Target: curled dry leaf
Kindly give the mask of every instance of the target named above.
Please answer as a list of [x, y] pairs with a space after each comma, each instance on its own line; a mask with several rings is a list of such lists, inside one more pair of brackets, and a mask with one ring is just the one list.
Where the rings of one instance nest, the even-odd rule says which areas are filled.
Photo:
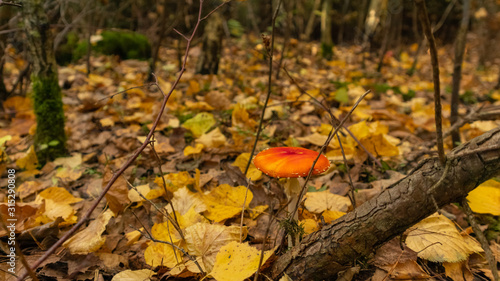
[[101, 236], [103, 232], [104, 232], [109, 221], [114, 215], [112, 211], [109, 209], [102, 213], [84, 229], [67, 240], [63, 245], [64, 247], [68, 248], [71, 254], [78, 254], [85, 255], [98, 250], [105, 242], [106, 238]]

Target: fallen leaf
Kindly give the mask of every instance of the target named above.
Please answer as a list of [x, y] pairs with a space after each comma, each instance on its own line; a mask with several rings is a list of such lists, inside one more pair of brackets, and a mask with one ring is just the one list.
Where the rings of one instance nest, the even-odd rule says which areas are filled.
[[84, 229], [67, 240], [63, 245], [64, 247], [68, 248], [71, 254], [75, 254], [86, 255], [90, 253], [98, 250], [105, 242], [106, 238], [101, 236], [103, 232], [104, 232], [109, 221], [114, 215], [112, 211], [109, 209], [102, 213]]
[[177, 249], [170, 245], [163, 243], [159, 243], [151, 242], [144, 252], [144, 258], [147, 264], [152, 267], [163, 266], [170, 268], [175, 267], [178, 263], [182, 261], [182, 253]]
[[130, 189], [128, 193], [128, 199], [132, 202], [140, 202], [145, 200], [142, 196], [146, 197], [146, 195], [150, 192], [151, 188], [150, 190], [148, 183], [144, 185], [136, 186], [137, 191], [134, 189]]
[[204, 145], [200, 143], [197, 143], [195, 147], [189, 146], [186, 147], [183, 152], [184, 152], [184, 156], [188, 156], [194, 154], [200, 154], [202, 151], [204, 147]]
[[[257, 271], [261, 257], [261, 251], [256, 248], [252, 247], [246, 243], [241, 243], [234, 241], [227, 244], [221, 248], [216, 257], [216, 260], [213, 269], [209, 274], [218, 281], [242, 281], [248, 278]], [[265, 252], [261, 263], [264, 264], [274, 252], [273, 249]]]
[[207, 132], [210, 128], [216, 124], [213, 114], [207, 112], [203, 112], [198, 114], [192, 118], [183, 123], [182, 126], [183, 127], [191, 131], [196, 138], [200, 137], [202, 135]]
[[31, 145], [26, 153], [26, 155], [16, 161], [16, 164], [19, 168], [24, 169], [28, 171], [35, 171], [38, 166], [38, 160], [36, 155], [35, 150], [33, 145]]
[[327, 190], [326, 191], [316, 192], [310, 192], [306, 193], [306, 199], [304, 204], [307, 209], [308, 210], [315, 213], [320, 213], [327, 210], [336, 211], [347, 212], [347, 211], [351, 205], [350, 201], [348, 198], [334, 194]]
[[[247, 188], [243, 186], [233, 187], [227, 184], [223, 184], [212, 190], [208, 195], [203, 197], [203, 199], [207, 207], [205, 215], [208, 219], [218, 222], [231, 218], [241, 213], [243, 204], [245, 201], [245, 208], [248, 208], [250, 203], [253, 199], [253, 195], [251, 191], [247, 192]], [[245, 199], [245, 193], [246, 195], [246, 202]]]
[[[208, 272], [212, 271], [216, 258], [218, 252], [223, 246], [233, 241], [240, 241], [240, 226], [228, 226], [204, 223], [198, 223], [187, 228], [185, 237], [187, 250], [189, 254], [199, 257], [200, 265]], [[242, 239], [245, 239], [247, 232], [244, 226], [243, 231]]]
[[195, 140], [196, 143], [199, 143], [208, 148], [216, 148], [221, 147], [227, 145], [227, 141], [226, 137], [222, 134], [219, 128], [218, 127], [213, 130], [200, 136], [200, 137]]
[[[244, 172], [249, 160], [250, 153], [242, 153], [237, 157], [232, 165], [238, 167], [243, 174]], [[252, 161], [251, 162], [247, 173], [247, 177], [251, 179], [249, 180], [255, 181], [259, 180], [262, 176], [262, 172], [256, 168]]]
[[[195, 213], [200, 213], [204, 212], [207, 208], [205, 203], [202, 199], [199, 194], [191, 192], [187, 187], [183, 187], [174, 192], [173, 197], [171, 201], [174, 207], [175, 212], [177, 212], [182, 215], [186, 214], [190, 209], [194, 209]], [[165, 206], [169, 212], [172, 212], [170, 205]]]
[[469, 255], [473, 253], [477, 253], [482, 251], [481, 245], [474, 240], [467, 240], [462, 237], [456, 228], [454, 223], [450, 220], [442, 215], [438, 215], [434, 214], [424, 219], [409, 230], [406, 240], [406, 243], [409, 248], [418, 253], [418, 257], [434, 262], [458, 262], [466, 260]]
[[467, 199], [471, 208], [473, 212], [485, 214], [486, 212], [495, 216], [500, 216], [500, 182], [493, 180], [488, 180], [477, 187], [468, 194]]

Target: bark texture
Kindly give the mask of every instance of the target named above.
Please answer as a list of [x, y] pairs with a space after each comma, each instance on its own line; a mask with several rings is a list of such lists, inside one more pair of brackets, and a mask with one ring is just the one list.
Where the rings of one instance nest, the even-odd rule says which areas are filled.
[[354, 260], [368, 257], [380, 246], [394, 237], [401, 234], [407, 229], [424, 218], [436, 212], [431, 196], [432, 195], [440, 207], [453, 202], [460, 202], [467, 194], [481, 183], [495, 176], [500, 174], [500, 128], [496, 128], [454, 149], [447, 157], [448, 172], [444, 173], [445, 169], [437, 158], [428, 159], [421, 162], [416, 169], [403, 179], [388, 187], [376, 197], [371, 199], [352, 212], [347, 214], [321, 230], [310, 235], [300, 244], [278, 258], [272, 265], [265, 274], [276, 280], [285, 273], [294, 280], [321, 280], [334, 277], [341, 271], [351, 266]]
[[223, 20], [222, 15], [218, 12], [214, 12], [208, 19], [207, 25], [205, 27], [203, 40], [202, 53], [199, 59], [197, 66], [197, 73], [204, 74], [217, 74], [221, 55], [222, 48], [223, 26]]
[[58, 82], [58, 78], [57, 67], [53, 50], [53, 38], [49, 29], [50, 25], [42, 5], [44, 1], [38, 0], [24, 1], [22, 11], [24, 27], [26, 31], [27, 39], [31, 61], [33, 66], [33, 71], [31, 77], [33, 92], [34, 109], [37, 120], [37, 128], [35, 136], [35, 149], [39, 161], [42, 165], [46, 162], [65, 155], [66, 153], [65, 145], [66, 139], [64, 128], [64, 116], [61, 92]]

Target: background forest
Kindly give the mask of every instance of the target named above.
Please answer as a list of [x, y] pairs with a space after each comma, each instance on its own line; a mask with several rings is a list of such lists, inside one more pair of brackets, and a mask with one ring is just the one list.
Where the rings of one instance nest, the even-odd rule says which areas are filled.
[[[500, 0], [360, 0], [280, 0], [268, 1], [172, 0], [0, 1], [0, 252], [0, 280], [254, 280], [497, 280], [500, 255], [500, 71]], [[299, 189], [291, 193], [293, 175], [280, 176], [251, 162], [257, 154], [273, 147], [302, 147], [312, 151], [314, 158], [295, 158], [293, 165], [280, 158], [278, 166], [294, 169], [303, 164], [307, 169], [298, 180]], [[317, 173], [314, 166], [322, 154], [330, 165]]]

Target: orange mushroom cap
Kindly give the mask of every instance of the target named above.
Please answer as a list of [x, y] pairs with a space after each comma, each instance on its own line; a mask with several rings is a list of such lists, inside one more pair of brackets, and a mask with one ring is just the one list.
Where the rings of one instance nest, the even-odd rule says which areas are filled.
[[[254, 159], [253, 162], [257, 169], [258, 169], [269, 176], [279, 178], [295, 178], [307, 176], [315, 159], [317, 158], [319, 153], [315, 151], [298, 147], [276, 147], [267, 149], [257, 154]], [[312, 175], [320, 174], [326, 171], [330, 166], [329, 160], [323, 155], [320, 156], [313, 169]]]

